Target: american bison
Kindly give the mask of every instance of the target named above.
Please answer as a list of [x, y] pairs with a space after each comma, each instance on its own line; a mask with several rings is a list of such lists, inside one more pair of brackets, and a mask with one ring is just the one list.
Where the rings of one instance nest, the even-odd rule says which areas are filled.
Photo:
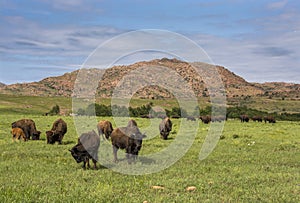
[[211, 116], [207, 115], [209, 116], [201, 116], [199, 117], [204, 124], [209, 124], [211, 121]]
[[276, 121], [274, 117], [272, 116], [265, 116], [264, 119], [265, 124], [267, 122], [272, 123], [276, 123]]
[[162, 138], [165, 140], [167, 140], [169, 134], [172, 129], [172, 123], [170, 119], [168, 118], [170, 117], [167, 117], [165, 118], [161, 121], [159, 125], [159, 129], [161, 137]]
[[21, 138], [25, 141], [27, 141], [27, 138], [24, 132], [21, 128], [15, 127], [17, 128], [12, 128], [11, 133], [12, 133], [13, 141], [19, 140]]
[[244, 114], [239, 116], [241, 117], [240, 118], [241, 122], [249, 122], [249, 118], [248, 115]]
[[89, 132], [81, 134], [81, 135], [78, 139], [78, 144], [76, 145], [70, 150], [71, 154], [76, 161], [78, 163], [83, 162], [83, 168], [86, 169], [86, 164], [88, 168], [90, 168], [89, 159], [93, 159], [92, 160], [94, 164], [94, 169], [96, 169], [97, 168], [96, 163], [98, 159], [98, 152], [100, 144], [100, 138], [94, 130]]
[[35, 123], [32, 119], [22, 119], [17, 121], [11, 124], [12, 128], [21, 128], [24, 132], [27, 140], [29, 140], [32, 135], [32, 140], [39, 140], [41, 131], [37, 131]]
[[133, 161], [137, 159], [138, 154], [141, 149], [142, 145], [143, 138], [147, 137], [146, 136], [146, 135], [141, 133], [137, 126], [133, 126], [131, 127], [122, 127], [114, 129], [114, 130], [111, 135], [112, 146], [113, 148], [114, 162], [118, 162], [117, 153], [118, 149], [125, 149], [126, 153], [126, 157], [129, 164]]
[[61, 119], [59, 119], [55, 121], [52, 126], [52, 129], [48, 131], [46, 131], [47, 143], [48, 144], [54, 144], [56, 141], [60, 144], [62, 144], [62, 140], [64, 136], [67, 131], [67, 125], [65, 121]]
[[102, 120], [104, 121], [100, 121], [97, 125], [97, 130], [98, 128], [99, 137], [101, 134], [104, 141], [104, 135], [106, 139], [110, 139], [109, 138], [113, 130], [113, 128], [111, 122], [106, 120]]
[[262, 120], [263, 120], [261, 116], [253, 116], [252, 119], [254, 122], [259, 121], [257, 122], [262, 122]]

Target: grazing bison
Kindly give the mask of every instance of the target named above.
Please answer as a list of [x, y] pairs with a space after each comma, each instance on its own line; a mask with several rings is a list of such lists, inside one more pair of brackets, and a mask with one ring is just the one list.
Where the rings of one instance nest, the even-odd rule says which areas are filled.
[[139, 131], [138, 127], [134, 126], [130, 127], [125, 127], [117, 128], [112, 132], [111, 136], [113, 151], [114, 158], [114, 162], [118, 162], [117, 153], [118, 149], [125, 149], [126, 153], [126, 157], [129, 164], [130, 164], [133, 158], [133, 160], [137, 159], [138, 154], [141, 149], [142, 145], [143, 138], [147, 137]]
[[201, 116], [199, 117], [204, 124], [207, 124], [211, 122], [211, 116]]
[[241, 122], [249, 122], [249, 118], [248, 115], [244, 114], [239, 116], [241, 117], [240, 118]]
[[67, 125], [65, 121], [61, 119], [59, 119], [54, 122], [51, 130], [47, 131], [46, 130], [47, 144], [53, 144], [57, 141], [60, 144], [62, 144], [62, 140], [64, 136], [67, 131]]
[[135, 127], [133, 126], [137, 127], [137, 122], [135, 120], [131, 119], [128, 121], [127, 127]]
[[32, 140], [39, 140], [40, 134], [41, 132], [36, 130], [36, 126], [34, 121], [30, 119], [23, 119], [16, 121], [11, 124], [12, 128], [21, 128], [24, 132], [27, 140], [29, 140], [32, 135]]
[[189, 116], [188, 115], [187, 120], [193, 121], [196, 121], [195, 117], [191, 116]]
[[167, 117], [165, 118], [161, 121], [159, 125], [159, 129], [161, 137], [162, 138], [165, 140], [167, 140], [169, 134], [172, 129], [172, 124], [171, 120]]
[[264, 119], [265, 124], [267, 122], [272, 123], [276, 123], [276, 121], [274, 117], [272, 116], [265, 116]]
[[113, 128], [111, 122], [106, 120], [102, 120], [104, 121], [100, 121], [97, 125], [97, 130], [98, 128], [99, 137], [101, 134], [103, 139], [104, 139], [104, 134], [105, 136], [105, 138], [108, 139], [109, 139], [110, 136], [113, 130]]
[[12, 133], [13, 141], [19, 140], [21, 138], [25, 141], [27, 141], [27, 138], [24, 132], [21, 128], [15, 127], [17, 128], [12, 128], [11, 133]]
[[100, 144], [100, 138], [95, 131], [89, 131], [91, 132], [83, 133], [78, 139], [78, 144], [76, 145], [70, 150], [71, 154], [76, 161], [78, 163], [83, 162], [83, 168], [86, 169], [86, 164], [88, 168], [90, 168], [89, 159], [93, 159], [92, 160], [94, 164], [94, 169], [96, 169], [97, 168], [96, 163], [98, 159], [98, 152]]
[[263, 120], [261, 116], [253, 116], [252, 119], [254, 122], [259, 121], [257, 122], [262, 122], [262, 120]]

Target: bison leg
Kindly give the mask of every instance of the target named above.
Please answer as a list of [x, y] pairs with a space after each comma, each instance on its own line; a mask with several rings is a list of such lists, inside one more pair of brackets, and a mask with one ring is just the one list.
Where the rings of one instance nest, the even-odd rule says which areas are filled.
[[87, 165], [88, 170], [90, 167], [90, 165], [89, 158], [86, 159]]
[[97, 162], [95, 159], [92, 159], [92, 160], [94, 164], [94, 169], [97, 169], [96, 161]]
[[117, 154], [118, 148], [115, 146], [113, 146], [113, 149], [114, 161], [116, 164], [118, 161]]
[[59, 135], [58, 142], [59, 144], [63, 144], [62, 143], [63, 136], [61, 135]]
[[130, 153], [126, 153], [126, 156], [128, 164], [131, 164], [132, 163], [131, 158], [132, 155]]

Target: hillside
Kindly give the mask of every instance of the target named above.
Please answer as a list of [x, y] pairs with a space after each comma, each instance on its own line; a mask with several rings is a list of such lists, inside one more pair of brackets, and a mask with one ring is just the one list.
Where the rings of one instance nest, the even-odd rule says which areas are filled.
[[[135, 63], [131, 65], [114, 66], [105, 70], [97, 69], [82, 69], [87, 72], [86, 77], [82, 79], [81, 84], [85, 84], [86, 82], [91, 80], [91, 75], [99, 74], [103, 74], [102, 79], [99, 83], [97, 91], [97, 96], [103, 98], [109, 98], [120, 81], [132, 71], [144, 66], [162, 66], [167, 67], [176, 72], [191, 86], [193, 90], [198, 97], [208, 97], [209, 93], [202, 77], [206, 77], [197, 74], [190, 63], [185, 62], [175, 59], [170, 59], [165, 58], [149, 61], [144, 61]], [[229, 98], [233, 98], [245, 96], [265, 96], [280, 97], [298, 99], [300, 95], [300, 84], [278, 83], [250, 83], [222, 66], [217, 66], [217, 69], [224, 84], [226, 96]], [[79, 70], [56, 77], [49, 77], [37, 82], [17, 84], [0, 86], [0, 93], [3, 94], [29, 95], [34, 96], [60, 96], [69, 97], [77, 94], [73, 92], [74, 84]], [[136, 92], [130, 92], [130, 83], [128, 86], [128, 94], [133, 94], [137, 97], [142, 98], [154, 99], [165, 98], [172, 98], [173, 96], [170, 92], [158, 86], [150, 86], [140, 89]], [[198, 63], [196, 64], [206, 69], [212, 68], [214, 66], [203, 63]], [[164, 79], [168, 81], [169, 77], [164, 75]], [[148, 79], [142, 77], [138, 80]]]

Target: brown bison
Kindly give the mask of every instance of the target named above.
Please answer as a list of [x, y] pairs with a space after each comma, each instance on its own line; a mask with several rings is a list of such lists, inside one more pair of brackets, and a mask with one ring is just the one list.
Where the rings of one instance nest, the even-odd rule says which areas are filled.
[[100, 121], [97, 125], [97, 130], [98, 128], [99, 137], [101, 134], [103, 139], [104, 139], [104, 134], [105, 136], [105, 138], [108, 139], [109, 139], [110, 136], [113, 130], [113, 128], [111, 122], [106, 120], [102, 120], [104, 121]]
[[137, 122], [135, 120], [131, 119], [128, 121], [127, 127], [135, 127], [133, 126], [137, 127]]
[[11, 133], [12, 133], [13, 141], [19, 140], [21, 138], [25, 141], [27, 141], [27, 138], [24, 132], [21, 128], [15, 127], [17, 128], [12, 128]]
[[22, 119], [17, 121], [11, 124], [12, 128], [21, 128], [24, 132], [27, 140], [29, 140], [32, 135], [32, 140], [39, 140], [41, 131], [37, 131], [35, 123], [32, 119]]
[[169, 134], [172, 129], [172, 123], [170, 119], [168, 118], [170, 117], [167, 117], [165, 118], [161, 121], [159, 125], [159, 129], [161, 137], [162, 138], [165, 140], [167, 140]]
[[137, 159], [139, 151], [141, 150], [143, 138], [147, 137], [144, 133], [143, 135], [136, 126], [131, 126], [133, 127], [122, 127], [114, 129], [114, 130], [111, 135], [112, 145], [113, 148], [114, 162], [118, 162], [117, 153], [118, 149], [125, 149], [126, 153], [126, 157], [129, 164], [133, 161]]
[[248, 115], [244, 114], [239, 116], [241, 117], [240, 118], [241, 122], [249, 122], [249, 118]]
[[83, 133], [78, 139], [78, 144], [76, 145], [70, 150], [71, 154], [76, 161], [78, 163], [83, 162], [83, 168], [86, 169], [86, 164], [88, 168], [90, 168], [89, 159], [93, 159], [92, 160], [94, 164], [94, 169], [96, 169], [97, 168], [96, 163], [98, 159], [98, 152], [100, 144], [100, 138], [95, 131], [89, 131], [91, 132]]
[[272, 123], [276, 123], [276, 121], [274, 117], [272, 116], [265, 116], [264, 119], [265, 124], [267, 122]]
[[47, 143], [48, 144], [54, 144], [56, 141], [60, 144], [62, 144], [62, 140], [64, 136], [67, 131], [67, 125], [65, 121], [61, 119], [59, 119], [55, 121], [52, 126], [52, 129], [48, 131], [46, 131]]
[[263, 120], [261, 116], [253, 116], [252, 119], [254, 122], [259, 121], [257, 122], [262, 122], [262, 120]]
[[211, 116], [207, 115], [209, 116], [201, 116], [199, 117], [204, 124], [209, 124], [211, 121]]

